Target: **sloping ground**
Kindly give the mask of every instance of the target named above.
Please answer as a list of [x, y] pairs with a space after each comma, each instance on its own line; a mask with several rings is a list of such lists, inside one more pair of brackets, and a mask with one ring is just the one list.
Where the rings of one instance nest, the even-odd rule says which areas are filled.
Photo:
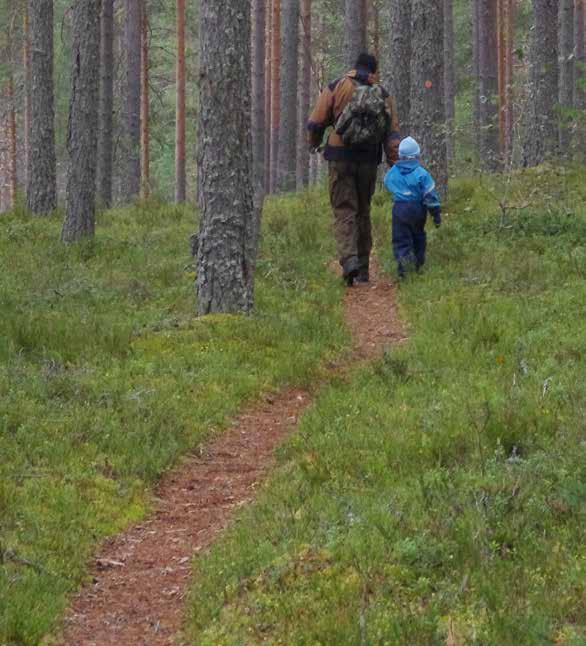
[[[349, 379], [339, 380], [321, 393], [280, 455], [279, 465], [259, 499], [216, 545], [197, 561], [185, 642], [200, 646], [226, 644], [412, 644], [579, 645], [586, 639], [586, 434], [586, 329], [583, 323], [586, 294], [586, 183], [583, 171], [547, 168], [513, 177], [508, 203], [531, 207], [502, 214], [495, 205], [506, 184], [505, 180], [458, 180], [453, 187], [453, 204], [445, 228], [431, 239], [428, 271], [402, 285], [397, 298], [410, 328], [410, 341]], [[389, 226], [381, 217], [377, 227], [379, 240]]]
[[101, 215], [95, 244], [68, 248], [59, 243], [59, 218], [30, 218], [20, 212], [3, 216], [0, 222], [0, 528], [0, 644], [36, 644], [61, 619], [69, 598], [79, 587], [98, 544], [148, 514], [151, 488], [180, 458], [217, 434], [245, 403], [264, 393], [319, 381], [325, 364], [340, 357], [349, 345], [342, 317], [342, 288], [333, 278], [325, 260], [333, 256], [326, 196], [312, 192], [299, 197], [273, 200], [267, 209], [254, 317], [217, 316], [201, 321], [194, 319], [193, 270], [187, 245], [194, 218], [193, 211], [153, 205]]
[[[299, 418], [312, 402], [312, 395], [307, 391], [293, 389], [265, 399], [262, 405], [255, 404], [234, 420], [229, 430], [223, 433], [218, 439], [165, 478], [156, 493], [156, 511], [153, 516], [109, 542], [97, 558], [91, 584], [82, 591], [67, 616], [64, 643], [73, 645], [142, 644], [173, 644], [181, 626], [192, 556], [211, 544], [237, 510], [250, 501], [273, 462], [274, 449], [296, 425]], [[404, 337], [396, 316], [393, 287], [374, 270], [372, 284], [349, 290], [344, 300], [346, 319], [355, 341], [351, 362], [344, 361], [343, 368], [381, 354], [390, 343]]]

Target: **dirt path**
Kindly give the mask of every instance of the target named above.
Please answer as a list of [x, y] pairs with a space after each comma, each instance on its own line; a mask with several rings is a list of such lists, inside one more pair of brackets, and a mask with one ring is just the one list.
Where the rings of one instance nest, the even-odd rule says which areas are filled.
[[[62, 643], [74, 646], [115, 644], [119, 646], [172, 644], [181, 627], [185, 593], [190, 580], [192, 555], [209, 546], [225, 528], [238, 508], [250, 502], [272, 466], [274, 449], [294, 428], [313, 398], [305, 390], [291, 389], [254, 405], [234, 419], [229, 429], [207, 447], [202, 455], [191, 456], [161, 482], [155, 493], [155, 511], [149, 519], [104, 544], [96, 559], [91, 583], [84, 587], [74, 601], [66, 619]], [[389, 344], [405, 339], [396, 311], [393, 286], [383, 278], [375, 266], [371, 284], [357, 286], [347, 292], [344, 305], [347, 322], [353, 333], [354, 349], [351, 360], [342, 367], [378, 356]]]

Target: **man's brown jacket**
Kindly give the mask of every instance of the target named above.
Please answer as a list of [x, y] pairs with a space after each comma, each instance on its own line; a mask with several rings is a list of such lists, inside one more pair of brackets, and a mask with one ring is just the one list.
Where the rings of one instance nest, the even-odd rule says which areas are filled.
[[[352, 70], [343, 77], [332, 82], [323, 90], [309, 119], [308, 128], [308, 138], [310, 146], [317, 148], [321, 145], [324, 133], [327, 128], [334, 125], [346, 106], [350, 102], [357, 83], [373, 85], [376, 81], [376, 77], [361, 70]], [[394, 99], [384, 90], [390, 127], [381, 144], [347, 148], [340, 137], [333, 129], [330, 134], [324, 153], [325, 159], [329, 161], [349, 161], [378, 164], [382, 161], [382, 153], [383, 149], [389, 166], [393, 164], [398, 160], [398, 148], [400, 140], [399, 127], [396, 108]]]

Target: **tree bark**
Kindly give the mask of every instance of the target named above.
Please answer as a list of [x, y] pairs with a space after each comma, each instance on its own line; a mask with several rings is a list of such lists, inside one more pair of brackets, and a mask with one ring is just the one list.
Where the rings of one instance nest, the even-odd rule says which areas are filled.
[[53, 0], [28, 0], [28, 7], [31, 59], [31, 79], [30, 96], [31, 110], [29, 160], [27, 191], [27, 202], [29, 210], [36, 215], [46, 215], [52, 212], [57, 206], [56, 167], [54, 118], [53, 61]]
[[558, 0], [533, 0], [534, 16], [534, 26], [530, 51], [530, 75], [531, 85], [528, 116], [528, 130], [525, 148], [525, 165], [536, 166], [557, 153], [558, 132], [556, 109], [558, 97], [558, 32], [557, 25], [559, 4]]
[[515, 35], [516, 13], [516, 4], [514, 0], [505, 0], [506, 41], [505, 58], [506, 56], [505, 71], [506, 113], [505, 116], [505, 153], [507, 160], [510, 160], [513, 153], [513, 139], [514, 113], [514, 55]]
[[14, 208], [16, 203], [17, 189], [17, 143], [16, 120], [16, 114], [14, 100], [14, 82], [11, 70], [7, 84], [7, 100], [8, 104], [7, 108], [8, 112], [7, 117], [7, 156], [8, 202], [9, 208]]
[[73, 242], [93, 237], [95, 228], [96, 164], [98, 120], [100, 27], [99, 16], [99, 3], [94, 0], [77, 0], [73, 7], [72, 84], [67, 145], [69, 160], [66, 207], [66, 214], [61, 237], [64, 242]]
[[476, 148], [479, 154], [480, 148], [480, 31], [479, 27], [480, 21], [480, 0], [472, 0], [472, 42], [473, 58], [472, 62], [473, 90], [473, 118], [474, 140]]
[[9, 209], [7, 193], [7, 126], [4, 113], [5, 87], [1, 95], [0, 108], [0, 215]]
[[0, 95], [0, 214], [10, 209], [8, 169], [9, 129], [8, 121], [9, 105], [9, 92], [8, 83], [5, 84]]
[[579, 109], [586, 109], [586, 88], [583, 86], [586, 78], [586, 50], [585, 35], [586, 13], [586, 0], [576, 0], [575, 36], [576, 54], [576, 85], [575, 106]]
[[455, 70], [455, 55], [454, 51], [455, 43], [454, 25], [453, 0], [444, 0], [444, 52], [445, 74], [445, 99], [447, 130], [447, 148], [448, 160], [452, 161], [454, 156], [455, 103], [456, 87]]
[[176, 184], [175, 189], [175, 203], [184, 203], [186, 199], [186, 74], [185, 51], [185, 0], [176, 0], [176, 38], [177, 42], [176, 75], [176, 132], [175, 165]]
[[499, 157], [498, 112], [497, 102], [498, 92], [498, 63], [497, 40], [497, 8], [495, 0], [479, 0], [479, 114], [480, 148], [481, 163], [489, 170], [494, 170], [498, 167]]
[[150, 196], [150, 97], [149, 76], [150, 72], [149, 53], [149, 27], [146, 0], [143, 0], [141, 23], [141, 100], [140, 123], [141, 161], [140, 165], [141, 171], [141, 187], [140, 194], [142, 200], [147, 200]]
[[437, 56], [437, 43], [443, 43], [444, 20], [443, 13], [443, 0], [412, 0], [412, 32], [413, 40], [418, 46], [413, 48], [411, 63], [411, 79], [412, 83], [410, 124], [413, 135], [421, 145], [423, 159], [434, 177], [440, 193], [445, 197], [447, 192], [448, 172], [445, 128], [446, 124], [445, 115], [444, 70], [443, 56]]
[[309, 153], [306, 128], [310, 107], [310, 101], [312, 77], [311, 62], [311, 48], [312, 44], [311, 33], [311, 11], [312, 5], [311, 0], [301, 0], [301, 32], [300, 41], [300, 59], [298, 121], [297, 162], [296, 182], [298, 191], [304, 188], [309, 184]]
[[575, 16], [574, 7], [574, 0], [560, 0], [559, 11], [559, 47], [560, 65], [559, 88], [559, 102], [561, 110], [560, 128], [559, 132], [560, 152], [565, 157], [571, 156], [569, 148], [571, 144], [571, 125], [572, 117], [567, 113], [574, 107], [575, 81], [574, 20]]
[[271, 189], [270, 185], [271, 177], [271, 144], [272, 122], [271, 117], [272, 105], [271, 101], [272, 65], [272, 50], [271, 46], [272, 30], [272, 4], [271, 0], [266, 0], [265, 39], [265, 135], [264, 139], [265, 143], [264, 160], [264, 192], [269, 193]]
[[5, 77], [4, 95], [5, 99], [3, 128], [5, 137], [5, 162], [4, 167], [6, 182], [5, 201], [7, 209], [11, 209], [15, 206], [17, 189], [17, 142], [13, 71], [14, 67], [13, 45], [14, 13], [10, 12], [10, 16], [7, 16], [5, 62], [7, 67]]
[[367, 31], [368, 23], [367, 6], [364, 0], [345, 0], [345, 23], [346, 45], [346, 62], [348, 69], [353, 67], [359, 54], [367, 50]]
[[102, 6], [100, 22], [100, 84], [99, 117], [98, 166], [97, 176], [98, 200], [103, 207], [108, 208], [112, 205], [113, 188], [112, 184], [113, 174], [113, 128], [114, 94], [113, 90], [114, 70], [113, 36], [114, 30], [114, 0], [102, 0]]
[[259, 210], [264, 197], [265, 153], [265, 134], [266, 130], [265, 109], [265, 58], [266, 48], [265, 44], [266, 28], [266, 0], [253, 0], [252, 7], [252, 127], [254, 183], [255, 193], [255, 202]]
[[498, 50], [498, 98], [499, 146], [502, 159], [507, 160], [510, 156], [512, 144], [512, 110], [513, 54], [514, 31], [513, 24], [513, 0], [497, 0]]
[[270, 193], [275, 192], [277, 185], [279, 150], [280, 116], [280, 80], [281, 58], [281, 0], [272, 0], [272, 28], [271, 53], [271, 156]]
[[[250, 98], [250, 4], [248, 0], [218, 0], [200, 4], [200, 92], [199, 167], [201, 209], [197, 281], [197, 307], [200, 315], [216, 312], [250, 312], [253, 302], [254, 256], [256, 241], [253, 236], [256, 230], [253, 200]], [[230, 155], [226, 155], [226, 142], [233, 142]]]
[[403, 133], [410, 133], [411, 76], [412, 43], [411, 34], [412, 0], [402, 0], [390, 2], [390, 55], [391, 61], [389, 79], [389, 89], [396, 102], [399, 121]]
[[28, 9], [28, 2], [26, 2], [24, 7], [23, 28], [23, 65], [24, 87], [23, 126], [24, 168], [24, 184], [27, 191], [29, 182], [28, 177], [30, 162], [30, 140], [31, 118], [31, 88], [32, 84], [31, 69], [30, 40], [30, 29]]
[[281, 117], [279, 131], [278, 180], [278, 190], [283, 191], [294, 191], [296, 186], [296, 156], [297, 134], [297, 100], [298, 66], [299, 0], [283, 0], [282, 8], [282, 31], [283, 35], [282, 48], [280, 89], [281, 103]]
[[142, 0], [125, 0], [125, 43], [127, 58], [127, 66], [125, 108], [126, 131], [125, 145], [126, 167], [126, 197], [131, 200], [139, 195], [141, 180], [140, 137], [141, 89], [141, 10]]

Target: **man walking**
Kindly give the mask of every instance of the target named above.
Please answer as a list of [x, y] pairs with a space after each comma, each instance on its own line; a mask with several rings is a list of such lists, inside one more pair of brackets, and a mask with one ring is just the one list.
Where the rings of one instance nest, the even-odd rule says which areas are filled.
[[382, 162], [383, 150], [390, 167], [397, 161], [400, 137], [398, 121], [394, 100], [377, 82], [378, 63], [374, 56], [363, 52], [358, 58], [355, 69], [331, 83], [323, 90], [309, 119], [308, 128], [309, 145], [314, 152], [321, 147], [324, 134], [328, 127], [333, 127], [324, 150], [324, 157], [329, 163], [329, 177], [330, 199], [334, 215], [335, 234], [339, 259], [346, 284], [351, 287], [355, 280], [359, 282], [369, 282], [369, 264], [372, 245], [371, 221], [370, 214], [372, 197], [375, 191], [378, 165]]

